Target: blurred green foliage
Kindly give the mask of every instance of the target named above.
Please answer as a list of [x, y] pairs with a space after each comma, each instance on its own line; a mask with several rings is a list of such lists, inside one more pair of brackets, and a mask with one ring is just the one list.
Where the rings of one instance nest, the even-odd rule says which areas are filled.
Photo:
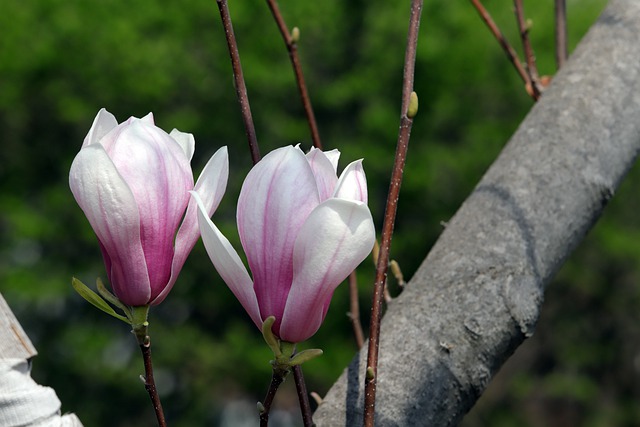
[[[34, 379], [56, 389], [66, 411], [76, 412], [87, 426], [151, 425], [152, 409], [137, 376], [143, 371], [138, 351], [127, 327], [95, 310], [73, 293], [69, 282], [73, 274], [89, 285], [105, 271], [95, 237], [68, 189], [67, 171], [97, 111], [104, 106], [120, 120], [153, 112], [158, 126], [192, 132], [198, 141], [193, 170], [199, 171], [217, 147], [228, 144], [232, 165], [229, 189], [214, 219], [239, 249], [234, 223], [235, 202], [250, 159], [234, 92], [230, 65], [215, 1], [162, 2], [155, 0], [86, 2], [78, 0], [4, 0], [0, 18], [0, 256], [0, 289], [41, 353], [34, 363]], [[640, 234], [635, 193], [640, 171], [633, 171], [597, 226], [550, 287], [537, 334], [520, 349], [465, 421], [466, 426], [589, 426], [636, 425], [640, 423], [639, 339], [638, 330]], [[468, 2], [425, 2], [414, 85], [420, 97], [420, 110], [413, 129], [392, 252], [407, 277], [412, 275], [447, 221], [471, 190], [532, 105], [517, 75]], [[301, 27], [300, 54], [325, 146], [343, 151], [341, 166], [363, 156], [369, 180], [371, 208], [380, 227], [396, 138], [408, 2], [333, 0], [317, 2], [280, 1], [288, 25]], [[170, 426], [218, 425], [224, 405], [236, 399], [262, 400], [270, 377], [270, 350], [212, 267], [201, 244], [197, 244], [170, 296], [150, 314], [156, 374]], [[310, 141], [284, 46], [265, 3], [238, 1], [230, 4], [262, 152], [299, 141], [308, 149]], [[322, 347], [326, 354], [304, 367], [309, 389], [324, 394], [356, 351], [347, 317], [348, 301], [346, 285], [338, 288], [324, 327], [303, 348]], [[553, 74], [553, 0], [525, 4], [541, 74]], [[572, 49], [603, 8], [605, 0], [568, 1], [570, 40]], [[520, 50], [510, 3], [486, 0], [487, 7], [515, 47]], [[358, 270], [364, 323], [367, 319], [373, 268], [369, 260]], [[285, 408], [296, 405], [288, 382], [275, 404]]]

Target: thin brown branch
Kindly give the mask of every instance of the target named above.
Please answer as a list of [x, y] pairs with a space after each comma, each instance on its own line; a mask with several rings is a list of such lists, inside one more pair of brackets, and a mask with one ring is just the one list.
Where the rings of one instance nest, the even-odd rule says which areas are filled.
[[530, 89], [531, 91], [531, 96], [537, 101], [541, 94], [541, 90], [535, 56], [529, 37], [529, 29], [524, 17], [524, 12], [522, 2], [522, 0], [514, 0], [514, 9], [517, 23], [524, 51], [527, 64], [527, 71], [531, 85]]
[[304, 427], [309, 427], [313, 426], [312, 413], [309, 401], [309, 397], [306, 386], [302, 369], [300, 365], [293, 366], [294, 380], [298, 396], [303, 422]]
[[158, 423], [158, 427], [166, 427], [166, 423], [160, 399], [157, 391], [153, 374], [153, 371], [150, 346], [151, 346], [150, 340], [148, 336], [146, 336], [143, 342], [139, 345], [142, 353], [145, 371], [144, 381], [144, 385], [151, 399]]
[[357, 276], [355, 270], [348, 277], [350, 300], [350, 308], [349, 317], [353, 327], [354, 335], [358, 349], [362, 348], [364, 344], [364, 335], [360, 319], [360, 313], [358, 297], [358, 291]]
[[233, 72], [236, 91], [244, 124], [252, 160], [255, 165], [260, 159], [260, 155], [255, 128], [253, 121], [241, 64], [236, 40], [226, 0], [216, 0], [220, 13], [230, 55]]
[[272, 378], [266, 395], [264, 401], [258, 404], [259, 408], [259, 413], [260, 427], [268, 427], [269, 416], [272, 403], [278, 389], [286, 377], [286, 373], [278, 369], [272, 369]]
[[531, 86], [531, 81], [527, 72], [518, 58], [517, 54], [508, 42], [491, 17], [487, 10], [485, 9], [480, 0], [470, 0], [476, 9], [480, 16], [503, 49], [508, 58], [513, 65], [525, 84], [525, 87]]
[[380, 250], [376, 270], [372, 306], [367, 361], [367, 375], [365, 381], [365, 388], [363, 424], [366, 427], [374, 427], [375, 404], [377, 381], [377, 372], [380, 326], [382, 314], [382, 304], [391, 243], [404, 167], [413, 119], [417, 110], [417, 99], [413, 90], [416, 54], [420, 20], [423, 4], [423, 0], [412, 0], [404, 68], [403, 81], [401, 115], [399, 133], [392, 175], [383, 224]]
[[568, 56], [567, 37], [567, 27], [566, 4], [566, 0], [555, 0], [555, 28], [556, 50], [556, 59], [557, 69], [560, 69], [564, 64]]
[[299, 36], [299, 31], [295, 30], [296, 36], [292, 37], [275, 0], [266, 0], [285, 43], [289, 54], [290, 59], [294, 72], [300, 96], [309, 127], [313, 144], [317, 149], [322, 149], [322, 145], [317, 124], [305, 81], [297, 50], [297, 40]]

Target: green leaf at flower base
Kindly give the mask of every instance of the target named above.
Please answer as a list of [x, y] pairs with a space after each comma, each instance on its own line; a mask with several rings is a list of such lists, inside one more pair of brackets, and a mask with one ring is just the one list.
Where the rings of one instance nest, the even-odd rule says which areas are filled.
[[282, 354], [279, 341], [275, 336], [272, 331], [272, 327], [275, 321], [275, 316], [270, 316], [264, 320], [262, 327], [262, 333], [266, 343], [267, 343], [272, 350], [276, 358], [279, 358]]
[[74, 277], [72, 280], [72, 286], [77, 293], [92, 305], [106, 313], [126, 323], [130, 324], [130, 321], [124, 316], [120, 315], [100, 296], [92, 290], [79, 280]]
[[96, 280], [96, 286], [99, 294], [109, 303], [117, 307], [122, 310], [128, 319], [128, 322], [132, 324], [134, 323], [134, 321], [131, 308], [123, 303], [114, 295], [107, 289], [101, 279], [98, 277]]
[[320, 349], [308, 349], [300, 352], [294, 355], [289, 361], [289, 365], [292, 366], [301, 365], [301, 364], [317, 357], [323, 354], [323, 351]]

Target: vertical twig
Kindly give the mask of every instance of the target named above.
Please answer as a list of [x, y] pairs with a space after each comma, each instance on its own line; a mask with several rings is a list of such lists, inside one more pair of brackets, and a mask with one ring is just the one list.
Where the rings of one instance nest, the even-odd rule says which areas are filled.
[[272, 377], [269, 388], [265, 397], [264, 402], [258, 404], [259, 408], [259, 413], [260, 427], [268, 427], [269, 415], [272, 403], [278, 389], [286, 377], [286, 373], [283, 372], [277, 369], [272, 369]]
[[153, 374], [152, 360], [151, 358], [150, 339], [147, 335], [144, 340], [140, 345], [140, 348], [142, 353], [145, 370], [144, 385], [151, 399], [158, 423], [158, 427], [166, 427], [166, 423], [160, 399], [157, 391]]
[[540, 96], [541, 91], [535, 57], [529, 38], [529, 29], [524, 17], [524, 13], [522, 4], [522, 0], [514, 0], [514, 9], [525, 56], [527, 64], [527, 70], [531, 87], [530, 87], [534, 100], [538, 100]]
[[[307, 119], [313, 144], [317, 149], [322, 149], [322, 145], [315, 117], [303, 74], [297, 51], [298, 34], [292, 37], [280, 12], [276, 0], [267, 0], [268, 5], [276, 22], [287, 48], [295, 76], [300, 96]], [[295, 28], [294, 33], [299, 33]]]
[[556, 49], [556, 59], [557, 69], [560, 69], [563, 65], [568, 56], [567, 39], [566, 0], [555, 0], [555, 27]]
[[256, 133], [253, 121], [241, 64], [236, 40], [226, 0], [216, 0], [218, 5], [227, 42], [231, 60], [237, 96], [240, 106], [251, 155], [254, 164], [260, 160], [260, 154], [257, 141]]
[[294, 380], [295, 384], [298, 395], [303, 423], [304, 427], [309, 427], [313, 426], [312, 414], [305, 382], [303, 373], [300, 365], [293, 366]]
[[487, 10], [485, 9], [480, 0], [470, 0], [476, 9], [480, 16], [503, 49], [508, 58], [513, 65], [525, 84], [525, 87], [530, 87], [532, 84], [528, 74], [521, 62], [519, 60], [517, 54], [508, 42], [491, 17]]
[[415, 62], [418, 36], [423, 0], [412, 0], [403, 77], [401, 116], [398, 139], [392, 175], [383, 224], [380, 251], [376, 271], [372, 305], [365, 385], [365, 396], [363, 425], [367, 427], [374, 427], [379, 341], [383, 294], [389, 258], [389, 254], [404, 166], [406, 158], [413, 119], [417, 110], [417, 98], [413, 90]]
[[348, 277], [350, 300], [350, 308], [349, 317], [354, 331], [354, 335], [358, 349], [362, 348], [364, 344], [364, 335], [360, 319], [360, 314], [358, 296], [357, 276], [355, 270]]

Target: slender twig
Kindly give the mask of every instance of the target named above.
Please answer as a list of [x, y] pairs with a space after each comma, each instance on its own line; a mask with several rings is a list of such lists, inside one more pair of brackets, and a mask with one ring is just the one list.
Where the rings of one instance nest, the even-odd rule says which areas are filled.
[[140, 346], [143, 358], [145, 370], [144, 385], [151, 399], [158, 423], [158, 427], [166, 427], [166, 423], [160, 399], [157, 391], [153, 374], [153, 371], [151, 355], [151, 344], [148, 335]]
[[540, 98], [541, 90], [535, 57], [529, 37], [529, 29], [524, 17], [524, 12], [522, 2], [522, 0], [514, 0], [514, 10], [526, 60], [527, 64], [527, 71], [531, 85], [532, 97], [536, 100]]
[[560, 69], [563, 65], [568, 56], [567, 39], [566, 0], [555, 0], [555, 27], [556, 49], [556, 59], [557, 69]]
[[364, 344], [364, 336], [360, 319], [360, 313], [358, 297], [358, 291], [357, 276], [355, 270], [348, 277], [350, 300], [350, 308], [349, 317], [353, 327], [354, 335], [358, 349], [362, 348]]
[[297, 50], [297, 37], [292, 37], [282, 16], [275, 0], [266, 0], [286, 45], [294, 72], [300, 96], [307, 119], [313, 144], [317, 149], [322, 149], [322, 145], [314, 113], [304, 78]]
[[[373, 427], [374, 423], [378, 355], [383, 293], [388, 265], [390, 248], [404, 166], [406, 159], [410, 134], [414, 116], [417, 108], [417, 99], [413, 90], [415, 64], [418, 36], [423, 0], [412, 0], [404, 68], [400, 125], [397, 145], [392, 175], [383, 224], [380, 250], [375, 279], [372, 305], [365, 385], [365, 396], [363, 425], [367, 427]], [[414, 111], [409, 111], [411, 106]]]
[[260, 155], [255, 128], [253, 121], [241, 64], [236, 40], [226, 0], [216, 0], [218, 5], [227, 42], [231, 60], [237, 96], [240, 106], [249, 146], [253, 163], [257, 163], [260, 159]]
[[286, 377], [286, 373], [278, 369], [273, 369], [271, 382], [265, 398], [263, 403], [259, 403], [260, 410], [259, 411], [260, 427], [268, 427], [269, 415], [272, 403], [278, 389]]
[[304, 427], [309, 427], [313, 426], [312, 413], [306, 386], [302, 369], [300, 365], [293, 366], [294, 380], [298, 396]]
[[508, 42], [491, 17], [487, 10], [485, 9], [480, 0], [470, 0], [489, 29], [501, 46], [510, 61], [513, 65], [525, 84], [525, 86], [530, 86], [531, 82], [529, 76], [524, 67], [518, 58], [517, 54]]

